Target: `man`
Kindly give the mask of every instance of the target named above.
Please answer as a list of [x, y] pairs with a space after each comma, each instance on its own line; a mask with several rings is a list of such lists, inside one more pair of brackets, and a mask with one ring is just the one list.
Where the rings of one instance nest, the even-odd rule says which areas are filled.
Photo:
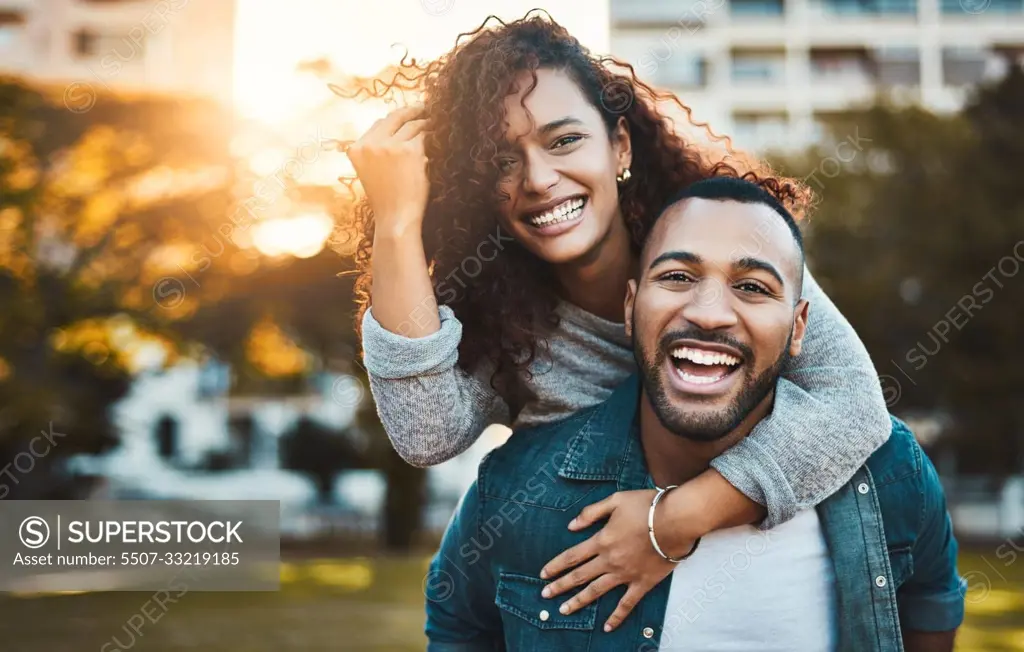
[[606, 402], [554, 424], [518, 432], [486, 458], [453, 518], [426, 581], [428, 649], [436, 651], [521, 650], [669, 650], [949, 652], [963, 615], [963, 597], [956, 569], [956, 545], [937, 474], [905, 425], [895, 419], [891, 438], [846, 485], [815, 510], [808, 510], [767, 533], [746, 526], [710, 534], [669, 576], [645, 596], [618, 629], [605, 633], [600, 627], [624, 593], [622, 586], [578, 611], [563, 616], [558, 606], [573, 593], [546, 600], [539, 573], [546, 561], [594, 533], [567, 529], [580, 507], [621, 490], [667, 488], [689, 480], [708, 468], [710, 460], [748, 435], [771, 410], [775, 384], [786, 357], [800, 352], [809, 306], [800, 298], [803, 266], [802, 239], [792, 217], [774, 198], [753, 184], [735, 179], [714, 179], [694, 184], [664, 211], [643, 248], [639, 277], [630, 283], [624, 312], [641, 373], [620, 386]]

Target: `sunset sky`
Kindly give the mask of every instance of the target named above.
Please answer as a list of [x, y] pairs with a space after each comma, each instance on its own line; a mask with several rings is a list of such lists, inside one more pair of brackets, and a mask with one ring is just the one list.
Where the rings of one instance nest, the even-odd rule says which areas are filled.
[[[295, 71], [298, 63], [327, 57], [340, 71], [369, 75], [400, 59], [405, 47], [414, 57], [431, 58], [452, 48], [458, 34], [476, 29], [490, 13], [509, 21], [538, 6], [537, 0], [291, 0], [238, 0], [235, 55], [235, 100], [237, 111], [270, 127], [278, 135], [297, 144], [308, 139], [315, 129], [335, 138], [343, 123], [358, 134], [388, 110], [382, 103], [349, 104], [340, 115], [328, 117], [327, 125], [304, 117], [332, 98], [323, 80]], [[285, 210], [283, 198], [276, 206], [288, 214], [262, 221], [252, 232], [253, 245], [265, 255], [312, 256], [322, 249], [333, 225], [330, 217], [321, 211], [309, 213], [299, 206]], [[608, 52], [609, 37], [607, 0], [549, 0], [541, 5], [585, 44], [598, 52]], [[303, 182], [333, 184], [339, 176], [353, 173], [346, 158], [326, 155], [303, 171]], [[259, 152], [250, 158], [258, 175], [268, 174], [291, 156], [293, 147], [278, 147]]]
[[431, 57], [451, 48], [458, 34], [476, 28], [489, 13], [507, 19], [519, 17], [541, 4], [557, 20], [565, 25], [585, 44], [599, 52], [608, 52], [607, 0], [549, 0], [540, 4], [536, 0], [291, 0], [284, 2], [261, 0], [239, 0], [236, 35], [235, 98], [240, 111], [250, 117], [271, 121], [286, 119], [324, 100], [324, 83], [296, 75], [295, 68], [300, 61], [328, 57], [338, 68], [356, 73], [369, 74], [400, 58], [402, 50], [397, 44], [407, 47], [413, 56]]

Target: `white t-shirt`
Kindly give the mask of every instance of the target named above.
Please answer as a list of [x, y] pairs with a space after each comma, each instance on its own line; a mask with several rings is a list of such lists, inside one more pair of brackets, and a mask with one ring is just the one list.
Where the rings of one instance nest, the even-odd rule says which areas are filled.
[[765, 533], [750, 526], [727, 529], [705, 536], [695, 554], [677, 566], [672, 577], [660, 648], [664, 652], [830, 652], [836, 649], [837, 629], [833, 567], [816, 510], [810, 509], [798, 513], [793, 519]]

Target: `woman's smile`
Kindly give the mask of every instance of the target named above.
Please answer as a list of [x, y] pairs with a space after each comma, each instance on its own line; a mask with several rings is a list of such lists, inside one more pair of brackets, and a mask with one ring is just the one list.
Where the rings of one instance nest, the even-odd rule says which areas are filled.
[[539, 209], [526, 212], [523, 217], [523, 221], [529, 226], [534, 233], [541, 236], [550, 237], [562, 234], [572, 229], [583, 221], [588, 203], [588, 196], [580, 194], [567, 197], [547, 204]]

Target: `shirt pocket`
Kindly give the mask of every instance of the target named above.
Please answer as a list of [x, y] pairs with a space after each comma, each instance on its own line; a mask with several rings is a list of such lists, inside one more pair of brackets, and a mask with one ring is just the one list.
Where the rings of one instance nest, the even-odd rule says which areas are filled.
[[894, 589], [899, 589], [913, 573], [913, 558], [910, 546], [903, 546], [890, 549], [888, 551]]
[[549, 582], [538, 578], [501, 571], [495, 601], [500, 610], [507, 649], [532, 652], [585, 651], [589, 649], [591, 637], [595, 626], [597, 611], [597, 602], [593, 603], [569, 615], [562, 615], [557, 609], [580, 589], [548, 599], [541, 597], [542, 588]]

